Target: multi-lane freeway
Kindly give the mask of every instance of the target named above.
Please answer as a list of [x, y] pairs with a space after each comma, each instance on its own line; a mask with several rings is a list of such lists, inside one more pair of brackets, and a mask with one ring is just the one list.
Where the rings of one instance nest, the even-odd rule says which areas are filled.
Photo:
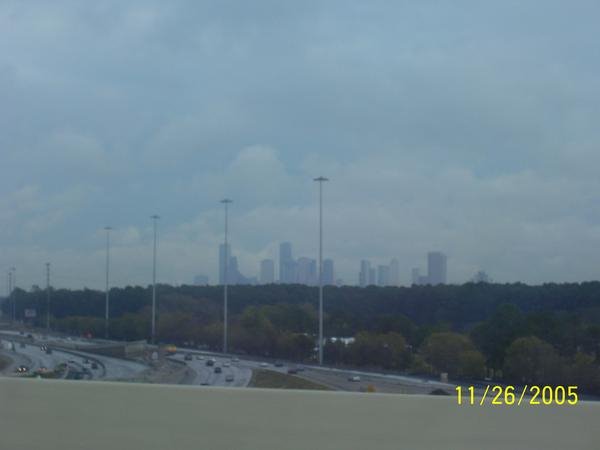
[[30, 342], [23, 342], [19, 333], [2, 331], [0, 336], [1, 342], [0, 351], [12, 361], [11, 365], [4, 369], [4, 374], [14, 374], [16, 368], [20, 366], [26, 366], [31, 373], [43, 368], [51, 370], [62, 364], [66, 364], [68, 369], [64, 374], [69, 377], [69, 373], [83, 373], [85, 379], [126, 380], [133, 379], [149, 367], [140, 362], [115, 358], [79, 351], [74, 352], [63, 350], [54, 349], [49, 354], [42, 348], [58, 341], [39, 335], [32, 335]]
[[[86, 378], [93, 379], [143, 381], [163, 383], [174, 383], [208, 386], [247, 387], [251, 381], [253, 369], [265, 369], [286, 373], [291, 368], [300, 368], [301, 372], [296, 375], [336, 390], [353, 391], [365, 391], [367, 387], [374, 388], [377, 392], [396, 393], [413, 393], [426, 394], [436, 389], [452, 392], [455, 385], [420, 378], [361, 371], [343, 370], [333, 368], [308, 365], [299, 366], [293, 363], [284, 363], [274, 364], [252, 359], [201, 351], [193, 349], [179, 349], [178, 353], [168, 358], [171, 366], [181, 366], [180, 372], [185, 372], [185, 376], [169, 377], [174, 372], [166, 370], [166, 376], [157, 365], [134, 360], [114, 358], [85, 352], [85, 346], [89, 344], [114, 343], [109, 341], [97, 340], [93, 341], [75, 337], [59, 337], [33, 333], [30, 342], [21, 347], [19, 341], [23, 341], [28, 335], [18, 331], [0, 330], [0, 337], [4, 342], [4, 347], [0, 351], [13, 360], [10, 367], [4, 369], [4, 374], [11, 374], [20, 365], [28, 366], [31, 372], [41, 367], [51, 370], [61, 363], [66, 363], [72, 372], [83, 371], [87, 373]], [[53, 343], [63, 348], [50, 354], [41, 351], [39, 346]], [[14, 342], [15, 351], [8, 351], [7, 342]], [[91, 361], [95, 361], [99, 369], [91, 370]], [[207, 365], [208, 358], [214, 360], [214, 365]], [[77, 345], [78, 350], [66, 350]]]

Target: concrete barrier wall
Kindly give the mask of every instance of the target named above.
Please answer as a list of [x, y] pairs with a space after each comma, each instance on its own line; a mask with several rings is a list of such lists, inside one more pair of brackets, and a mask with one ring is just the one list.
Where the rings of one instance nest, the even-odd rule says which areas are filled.
[[413, 396], [322, 392], [213, 388], [115, 383], [12, 379], [0, 379], [0, 441], [3, 449], [19, 450], [44, 449], [78, 450], [135, 449], [285, 450], [300, 450], [457, 449], [461, 450], [510, 449], [590, 450], [599, 448], [600, 432], [597, 425], [600, 414], [600, 404], [585, 402], [569, 407], [529, 407], [458, 406], [452, 397]]

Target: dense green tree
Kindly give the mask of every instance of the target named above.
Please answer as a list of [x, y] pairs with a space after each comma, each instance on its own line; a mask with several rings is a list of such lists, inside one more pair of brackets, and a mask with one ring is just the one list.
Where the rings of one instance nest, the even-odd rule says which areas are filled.
[[534, 336], [529, 336], [516, 339], [507, 349], [503, 370], [505, 378], [520, 383], [553, 383], [560, 379], [560, 361], [556, 352], [552, 346], [546, 342]]

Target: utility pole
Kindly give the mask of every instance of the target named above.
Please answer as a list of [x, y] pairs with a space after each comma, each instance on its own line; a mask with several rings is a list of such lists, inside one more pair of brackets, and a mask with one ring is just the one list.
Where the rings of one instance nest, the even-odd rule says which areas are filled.
[[319, 355], [318, 353], [319, 365], [323, 365], [323, 269], [322, 265], [323, 235], [322, 217], [323, 213], [322, 200], [322, 190], [323, 182], [330, 181], [326, 178], [321, 176], [313, 180], [319, 182], [319, 343], [318, 347]]
[[105, 300], [105, 339], [108, 339], [109, 327], [109, 258], [110, 236], [110, 231], [113, 229], [109, 226], [107, 226], [103, 229], [106, 231], [106, 277]]
[[229, 258], [230, 258], [228, 246], [228, 205], [233, 201], [227, 198], [220, 201], [225, 205], [225, 222], [224, 251], [225, 255], [224, 270], [224, 325], [223, 348], [223, 353], [227, 354], [228, 348], [228, 274]]
[[153, 219], [153, 230], [154, 234], [153, 253], [153, 267], [152, 290], [152, 307], [151, 330], [151, 343], [155, 345], [156, 333], [156, 271], [157, 249], [157, 221], [160, 217], [158, 215], [154, 215], [150, 217]]
[[46, 278], [47, 284], [46, 288], [47, 294], [47, 306], [46, 323], [46, 328], [48, 333], [50, 330], [50, 264], [48, 261], [46, 264]]

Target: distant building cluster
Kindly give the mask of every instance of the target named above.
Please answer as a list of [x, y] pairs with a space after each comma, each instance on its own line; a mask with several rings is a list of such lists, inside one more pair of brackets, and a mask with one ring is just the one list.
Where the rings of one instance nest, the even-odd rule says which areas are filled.
[[[219, 264], [218, 279], [220, 285], [224, 284], [226, 276], [228, 285], [282, 284], [300, 284], [310, 286], [317, 286], [319, 282], [318, 260], [303, 256], [295, 258], [292, 249], [292, 243], [283, 241], [279, 246], [279, 258], [277, 262], [273, 259], [262, 259], [258, 268], [258, 276], [247, 276], [241, 273], [237, 257], [232, 254], [230, 244], [219, 244]], [[364, 287], [372, 285], [379, 286], [400, 286], [400, 264], [398, 259], [394, 257], [386, 264], [374, 264], [366, 259], [361, 260], [358, 275], [358, 285]], [[411, 275], [412, 285], [438, 285], [447, 283], [447, 257], [444, 253], [437, 251], [427, 253], [427, 269], [423, 271], [417, 267], [412, 269]], [[323, 261], [323, 285], [343, 286], [343, 280], [335, 278], [335, 271], [334, 260], [326, 257]], [[471, 280], [474, 282], [491, 282], [489, 276], [483, 271], [478, 271]], [[201, 274], [194, 278], [194, 285], [209, 285], [209, 277]], [[227, 260], [227, 268], [224, 266]]]
[[[285, 284], [291, 284], [293, 283], [314, 286], [319, 284], [318, 265], [317, 260], [307, 257], [293, 258], [292, 250], [292, 246], [290, 242], [284, 242], [280, 244], [279, 253], [279, 282]], [[334, 269], [334, 261], [331, 259], [323, 259], [323, 285], [333, 285], [335, 280]]]
[[412, 285], [432, 285], [447, 284], [447, 259], [446, 255], [440, 252], [429, 252], [427, 256], [427, 273], [422, 275], [419, 268], [412, 268]]
[[[276, 277], [276, 265], [274, 259], [263, 259], [260, 264], [258, 277], [247, 277], [240, 272], [237, 258], [231, 254], [231, 245], [219, 244], [219, 284], [224, 284], [226, 277], [228, 285], [245, 284], [270, 284], [278, 282], [284, 284], [301, 284], [315, 286], [319, 284], [318, 263], [315, 259], [305, 257], [293, 258], [291, 242], [282, 242], [279, 249], [279, 278]], [[343, 280], [335, 280], [334, 261], [330, 259], [323, 259], [323, 285], [333, 285]], [[207, 284], [209, 278], [199, 275], [194, 280], [194, 284]], [[227, 260], [229, 265], [224, 267]]]
[[[220, 244], [219, 249], [219, 284], [224, 284], [227, 278], [227, 284], [231, 285], [244, 284], [258, 284], [258, 281], [256, 277], [246, 277], [239, 270], [237, 257], [233, 256], [231, 253], [231, 248], [230, 244]], [[229, 261], [226, 267], [226, 261]]]
[[400, 286], [399, 261], [394, 257], [388, 265], [382, 265], [372, 266], [370, 261], [366, 260], [361, 260], [358, 281], [359, 286], [364, 287], [369, 285], [388, 286]]

